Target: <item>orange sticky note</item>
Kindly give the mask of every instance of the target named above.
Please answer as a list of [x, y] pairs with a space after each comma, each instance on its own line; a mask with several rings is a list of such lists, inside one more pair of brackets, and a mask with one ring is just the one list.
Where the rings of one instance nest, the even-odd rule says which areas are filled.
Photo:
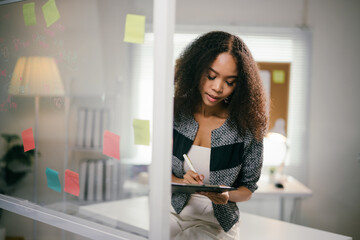
[[104, 133], [103, 140], [103, 154], [117, 159], [120, 160], [120, 136], [115, 134], [111, 132], [106, 130]]
[[65, 180], [64, 192], [66, 192], [76, 196], [79, 196], [80, 191], [79, 182], [79, 174], [68, 169], [66, 169], [65, 172]]
[[34, 140], [32, 128], [29, 128], [21, 132], [24, 148], [24, 152], [26, 152], [35, 148], [35, 142]]

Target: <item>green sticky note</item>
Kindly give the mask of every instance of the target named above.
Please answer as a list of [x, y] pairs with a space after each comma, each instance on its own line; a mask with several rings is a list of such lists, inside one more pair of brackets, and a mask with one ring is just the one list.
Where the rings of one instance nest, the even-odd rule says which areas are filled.
[[140, 15], [128, 14], [127, 14], [126, 18], [125, 31], [124, 42], [134, 43], [138, 43], [140, 44], [144, 42], [145, 26], [145, 16]]
[[282, 70], [273, 70], [272, 73], [272, 78], [274, 83], [280, 84], [284, 84], [285, 82], [285, 72]]
[[35, 8], [35, 4], [36, 3], [33, 2], [29, 3], [23, 4], [23, 13], [25, 27], [26, 26], [36, 25], [36, 19]]
[[133, 122], [134, 134], [135, 144], [140, 145], [149, 145], [150, 143], [150, 121], [148, 120], [144, 120], [134, 119]]
[[49, 188], [55, 191], [60, 192], [61, 192], [61, 186], [59, 178], [59, 176], [58, 172], [52, 169], [48, 168], [46, 168], [47, 184]]
[[45, 3], [42, 7], [43, 14], [46, 22], [47, 27], [51, 26], [54, 23], [60, 19], [60, 15], [55, 3], [55, 0], [49, 0], [49, 1]]

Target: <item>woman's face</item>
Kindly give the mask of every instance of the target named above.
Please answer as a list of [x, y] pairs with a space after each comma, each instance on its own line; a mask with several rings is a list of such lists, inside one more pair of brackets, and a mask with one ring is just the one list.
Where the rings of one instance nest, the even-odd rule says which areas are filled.
[[210, 67], [201, 78], [200, 83], [199, 89], [204, 105], [208, 107], [213, 107], [217, 105], [223, 101], [232, 94], [234, 90], [236, 85], [237, 75], [238, 74], [236, 62], [234, 58], [228, 53], [220, 53]]

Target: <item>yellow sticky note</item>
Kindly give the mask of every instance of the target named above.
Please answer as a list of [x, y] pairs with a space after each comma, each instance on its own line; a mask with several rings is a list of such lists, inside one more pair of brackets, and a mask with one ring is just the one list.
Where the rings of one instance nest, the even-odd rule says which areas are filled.
[[125, 31], [124, 42], [134, 43], [138, 43], [140, 44], [144, 42], [145, 24], [145, 16], [140, 15], [128, 14], [127, 14], [126, 18]]
[[58, 10], [56, 6], [55, 0], [49, 0], [49, 1], [45, 3], [42, 7], [43, 14], [46, 22], [47, 27], [51, 26], [54, 23], [60, 19], [60, 15]]
[[36, 23], [35, 5], [35, 4], [36, 3], [33, 2], [29, 3], [23, 4], [23, 12], [24, 22], [25, 26], [29, 26], [37, 24]]
[[140, 145], [149, 145], [150, 143], [150, 121], [148, 120], [144, 120], [134, 119], [133, 122], [134, 134], [135, 144]]
[[282, 70], [273, 70], [272, 73], [272, 78], [274, 83], [280, 84], [284, 84], [285, 82], [285, 72]]

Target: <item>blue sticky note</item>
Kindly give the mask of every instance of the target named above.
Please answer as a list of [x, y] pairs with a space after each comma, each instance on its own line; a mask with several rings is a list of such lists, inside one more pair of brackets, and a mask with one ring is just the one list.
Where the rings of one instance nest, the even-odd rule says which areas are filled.
[[55, 190], [53, 191], [61, 192], [61, 186], [59, 178], [59, 176], [58, 172], [52, 169], [48, 168], [46, 168], [47, 183], [49, 188]]

